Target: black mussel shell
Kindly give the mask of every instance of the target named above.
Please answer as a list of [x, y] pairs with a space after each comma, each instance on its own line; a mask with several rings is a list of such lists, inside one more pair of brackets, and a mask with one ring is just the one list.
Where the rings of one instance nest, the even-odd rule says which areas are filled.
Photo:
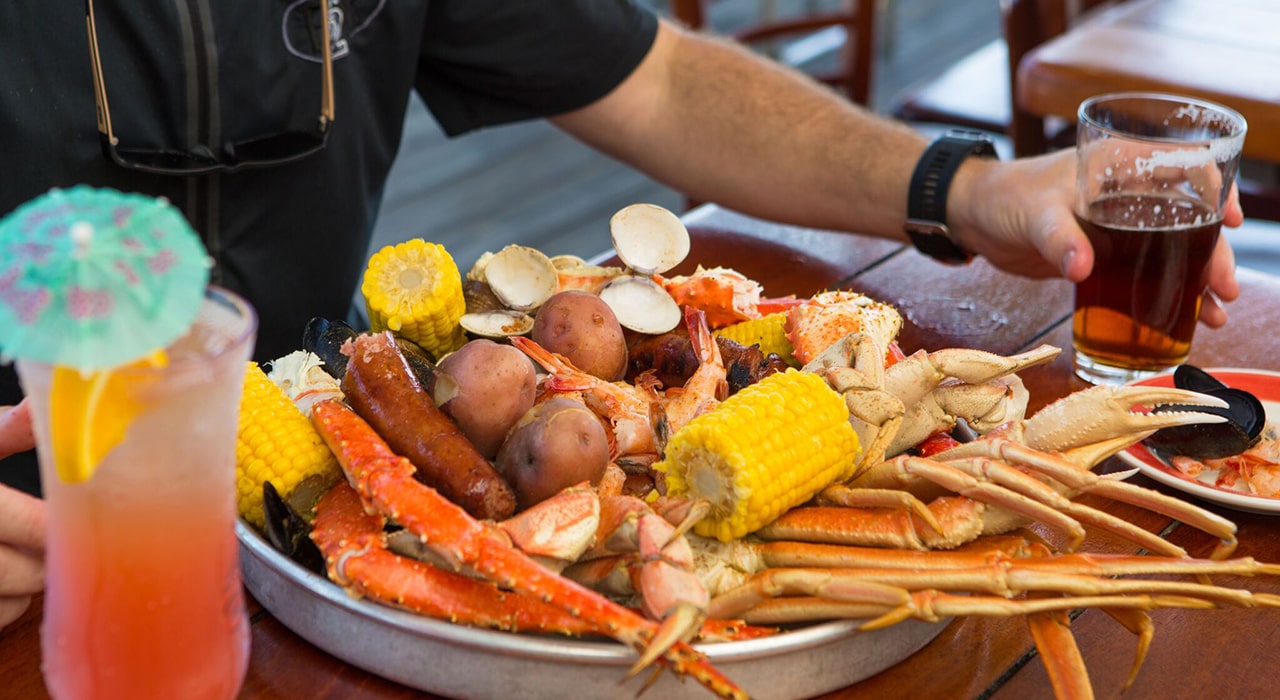
[[325, 371], [335, 378], [341, 380], [345, 373], [348, 358], [339, 351], [344, 343], [359, 334], [355, 329], [344, 321], [314, 317], [306, 325], [303, 336], [303, 349], [316, 355], [322, 360]]
[[1211, 393], [1221, 390], [1229, 389], [1230, 387], [1209, 373], [1193, 365], [1183, 364], [1176, 368], [1174, 375], [1174, 384], [1177, 388], [1204, 393]]
[[423, 386], [429, 390], [435, 380], [436, 368], [434, 358], [423, 348], [410, 340], [396, 336], [395, 341], [402, 354], [410, 368]]
[[1161, 429], [1143, 441], [1150, 448], [1167, 455], [1183, 455], [1198, 459], [1209, 459], [1227, 457], [1247, 450], [1259, 441], [1266, 419], [1265, 408], [1257, 397], [1246, 391], [1228, 386], [1199, 368], [1189, 365], [1182, 365], [1175, 371], [1174, 382], [1176, 387], [1218, 397], [1229, 404], [1227, 409], [1173, 405], [1157, 407], [1154, 412], [1166, 412], [1191, 410], [1223, 416], [1228, 419], [1224, 423], [1187, 425]]
[[263, 488], [265, 518], [267, 539], [275, 548], [308, 570], [321, 575], [325, 573], [324, 559], [320, 551], [310, 538], [311, 525], [300, 514], [281, 497], [271, 482], [266, 481]]

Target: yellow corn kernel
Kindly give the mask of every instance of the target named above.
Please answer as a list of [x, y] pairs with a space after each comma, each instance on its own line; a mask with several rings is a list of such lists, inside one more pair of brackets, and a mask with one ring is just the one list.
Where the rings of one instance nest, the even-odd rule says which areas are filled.
[[239, 514], [249, 523], [260, 529], [266, 524], [263, 509], [263, 484], [269, 480], [283, 498], [287, 498], [303, 480], [313, 476], [331, 483], [342, 475], [337, 460], [307, 417], [289, 398], [282, 388], [273, 382], [256, 363], [248, 362], [240, 410], [236, 449], [237, 499]]
[[438, 358], [460, 347], [467, 339], [458, 321], [466, 310], [460, 274], [454, 261], [442, 245], [427, 242], [419, 238], [383, 248], [372, 256], [364, 274], [362, 290], [373, 332], [388, 330], [415, 343]]
[[665, 457], [653, 467], [666, 473], [668, 492], [674, 496], [708, 500], [712, 511], [694, 527], [697, 534], [725, 541], [740, 538], [767, 525], [792, 508], [807, 501], [829, 485], [852, 477], [860, 451], [859, 441], [848, 421], [848, 412], [843, 398], [815, 374], [790, 369], [770, 376], [732, 396], [715, 409], [692, 420], [675, 434], [666, 447]]
[[715, 335], [727, 338], [745, 346], [758, 345], [765, 354], [777, 354], [790, 365], [798, 368], [801, 364], [794, 358], [792, 345], [785, 335], [786, 314], [782, 311], [755, 319], [744, 321], [713, 331]]

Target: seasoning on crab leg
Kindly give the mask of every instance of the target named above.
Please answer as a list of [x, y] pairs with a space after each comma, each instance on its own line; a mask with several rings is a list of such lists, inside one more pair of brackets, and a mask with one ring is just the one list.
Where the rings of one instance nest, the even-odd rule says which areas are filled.
[[763, 297], [763, 289], [759, 283], [734, 270], [722, 267], [708, 268], [698, 266], [693, 275], [662, 278], [659, 274], [654, 277], [681, 307], [690, 307], [705, 311], [710, 328], [717, 328], [783, 311], [805, 302], [794, 297], [772, 298]]
[[516, 550], [499, 530], [467, 515], [464, 510], [413, 478], [414, 466], [406, 459], [394, 453], [370, 426], [349, 408], [333, 399], [316, 404], [312, 418], [368, 509], [376, 510], [420, 537], [425, 544], [456, 568], [474, 572], [495, 583], [541, 599], [580, 617], [641, 655], [629, 674], [633, 675], [659, 659], [679, 676], [688, 675], [723, 697], [745, 697], [745, 693], [710, 665], [702, 655], [677, 639], [663, 639], [656, 624], [572, 582], [549, 571]]
[[509, 631], [536, 631], [569, 634], [588, 634], [596, 631], [595, 627], [583, 619], [533, 597], [502, 590], [492, 583], [395, 554], [387, 549], [382, 515], [366, 513], [359, 494], [343, 480], [322, 496], [316, 506], [316, 518], [311, 536], [324, 555], [329, 577], [354, 596], [363, 596], [438, 619]]

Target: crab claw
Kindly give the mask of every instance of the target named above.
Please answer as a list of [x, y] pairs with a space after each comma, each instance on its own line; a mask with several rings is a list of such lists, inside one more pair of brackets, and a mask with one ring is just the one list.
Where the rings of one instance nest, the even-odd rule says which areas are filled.
[[[1143, 386], [1115, 387], [1101, 385], [1071, 394], [1045, 407], [1024, 422], [1021, 442], [1033, 448], [1044, 451], [1075, 452], [1074, 462], [1090, 466], [1165, 427], [1203, 423], [1218, 423], [1226, 420], [1221, 416], [1193, 410], [1197, 406], [1222, 408], [1225, 402], [1214, 397], [1181, 389]], [[1149, 411], [1152, 407], [1180, 403], [1187, 410], [1155, 413]]]

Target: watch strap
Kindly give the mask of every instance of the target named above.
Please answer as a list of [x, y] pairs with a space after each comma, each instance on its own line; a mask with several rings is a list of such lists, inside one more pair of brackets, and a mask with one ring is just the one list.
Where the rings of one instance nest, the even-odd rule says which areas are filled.
[[917, 249], [935, 259], [950, 263], [965, 263], [972, 259], [972, 255], [955, 243], [946, 224], [947, 195], [954, 175], [966, 158], [971, 156], [996, 157], [994, 145], [990, 138], [979, 132], [952, 131], [934, 141], [918, 161], [910, 183], [905, 231]]

